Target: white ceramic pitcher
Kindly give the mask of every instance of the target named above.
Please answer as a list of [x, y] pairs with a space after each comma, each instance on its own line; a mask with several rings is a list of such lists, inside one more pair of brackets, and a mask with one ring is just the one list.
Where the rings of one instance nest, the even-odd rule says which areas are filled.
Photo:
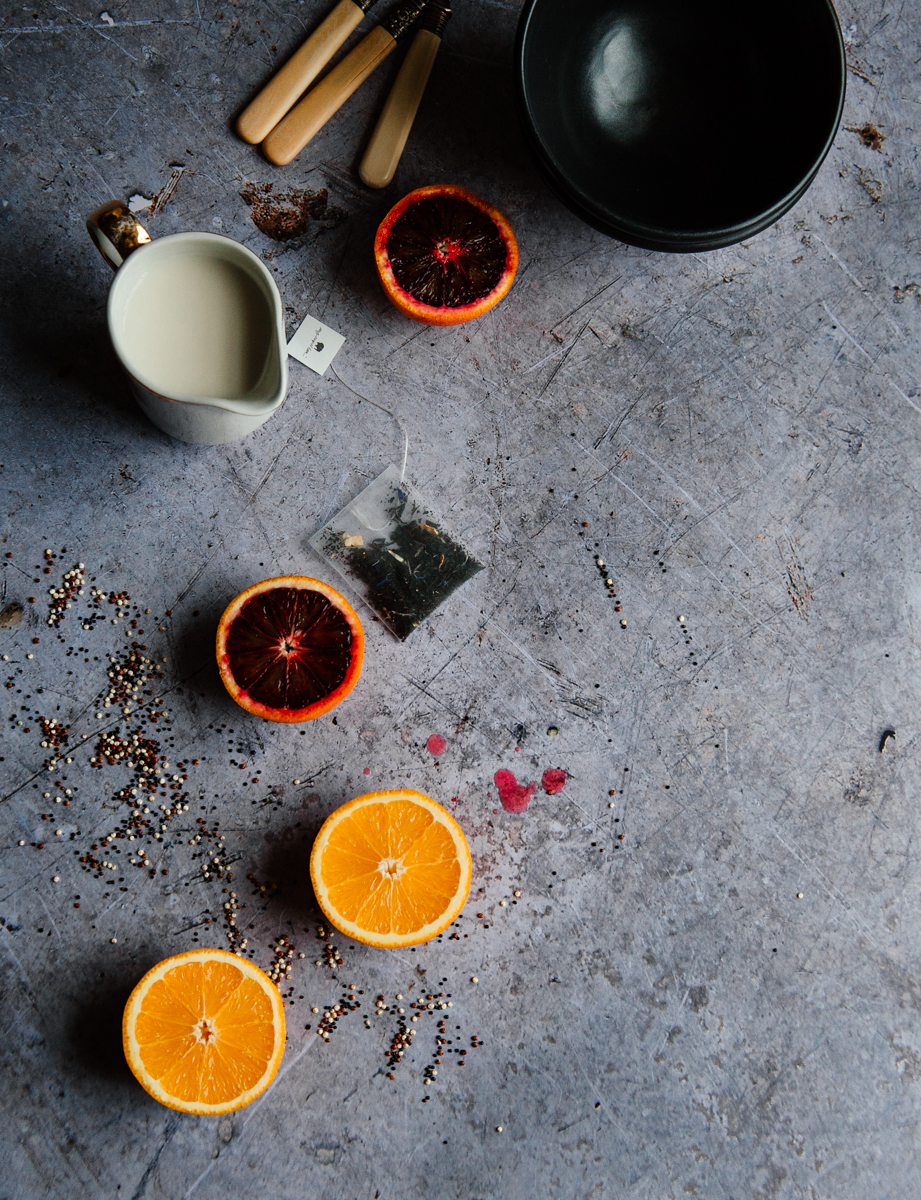
[[155, 425], [179, 440], [213, 446], [242, 438], [263, 424], [283, 402], [287, 388], [287, 355], [281, 299], [271, 273], [255, 254], [235, 240], [218, 234], [194, 232], [169, 235], [154, 241], [124, 203], [113, 200], [91, 213], [86, 223], [92, 239], [116, 274], [108, 296], [108, 325], [112, 342], [141, 408]]

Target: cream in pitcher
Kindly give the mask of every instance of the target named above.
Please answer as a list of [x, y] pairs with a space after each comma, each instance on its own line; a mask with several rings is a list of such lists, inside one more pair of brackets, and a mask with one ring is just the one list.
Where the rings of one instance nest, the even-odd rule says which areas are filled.
[[280, 295], [267, 268], [250, 250], [228, 237], [207, 233], [173, 234], [153, 242], [123, 203], [112, 202], [90, 215], [87, 228], [107, 262], [117, 271], [108, 300], [108, 320], [111, 339], [141, 407], [157, 426], [180, 440], [202, 444], [217, 444], [238, 439], [263, 424], [282, 403], [287, 385], [287, 360]]

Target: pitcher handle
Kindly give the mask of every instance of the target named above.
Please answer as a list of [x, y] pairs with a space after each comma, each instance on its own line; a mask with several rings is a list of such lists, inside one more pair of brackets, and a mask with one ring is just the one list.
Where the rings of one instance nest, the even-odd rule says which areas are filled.
[[115, 272], [129, 255], [140, 246], [151, 242], [151, 236], [124, 202], [113, 200], [94, 210], [86, 219], [86, 226], [91, 238], [107, 263]]

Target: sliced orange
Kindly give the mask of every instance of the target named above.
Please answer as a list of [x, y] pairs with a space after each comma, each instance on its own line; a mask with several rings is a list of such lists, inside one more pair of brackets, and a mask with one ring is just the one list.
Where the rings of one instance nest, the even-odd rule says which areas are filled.
[[374, 246], [375, 262], [382, 285], [390, 301], [408, 317], [424, 324], [444, 326], [462, 323], [485, 314], [505, 296], [513, 284], [519, 260], [517, 241], [506, 217], [492, 205], [459, 185], [432, 185], [412, 191], [392, 208], [378, 227]]
[[245, 1106], [267, 1089], [277, 1071], [285, 1045], [284, 1007], [277, 988], [265, 973], [248, 961], [220, 949], [200, 949], [170, 957], [151, 969], [135, 987], [125, 1007], [123, 1022], [123, 1047], [130, 1069], [150, 1095], [164, 1105], [183, 1112], [204, 1115], [232, 1112]]
[[355, 610], [339, 592], [321, 581], [304, 576], [285, 576], [261, 581], [239, 594], [228, 606], [220, 620], [216, 640], [216, 656], [222, 680], [233, 699], [250, 713], [277, 722], [296, 723], [319, 717], [337, 705], [355, 686], [361, 671], [364, 642], [363, 629]]
[[335, 928], [357, 940], [376, 947], [403, 947], [427, 941], [445, 929], [455, 918], [467, 900], [471, 879], [471, 857], [464, 834], [454, 818], [431, 798], [409, 788], [368, 793], [347, 803], [328, 816], [314, 843], [310, 864], [312, 883], [322, 911]]

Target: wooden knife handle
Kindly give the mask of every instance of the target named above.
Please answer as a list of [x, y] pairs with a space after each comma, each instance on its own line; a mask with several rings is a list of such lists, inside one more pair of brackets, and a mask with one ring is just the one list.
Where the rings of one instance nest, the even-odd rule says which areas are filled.
[[415, 35], [373, 132], [359, 168], [360, 177], [368, 187], [383, 188], [391, 182], [402, 154], [432, 69], [441, 41], [440, 37], [426, 29], [421, 29]]
[[241, 114], [236, 126], [239, 136], [248, 143], [256, 144], [262, 141], [308, 88], [316, 77], [363, 19], [365, 11], [351, 0], [339, 0], [338, 4]]
[[299, 153], [361, 84], [396, 46], [396, 39], [379, 24], [318, 84], [280, 121], [264, 141], [262, 148], [267, 159], [275, 165], [286, 165]]

